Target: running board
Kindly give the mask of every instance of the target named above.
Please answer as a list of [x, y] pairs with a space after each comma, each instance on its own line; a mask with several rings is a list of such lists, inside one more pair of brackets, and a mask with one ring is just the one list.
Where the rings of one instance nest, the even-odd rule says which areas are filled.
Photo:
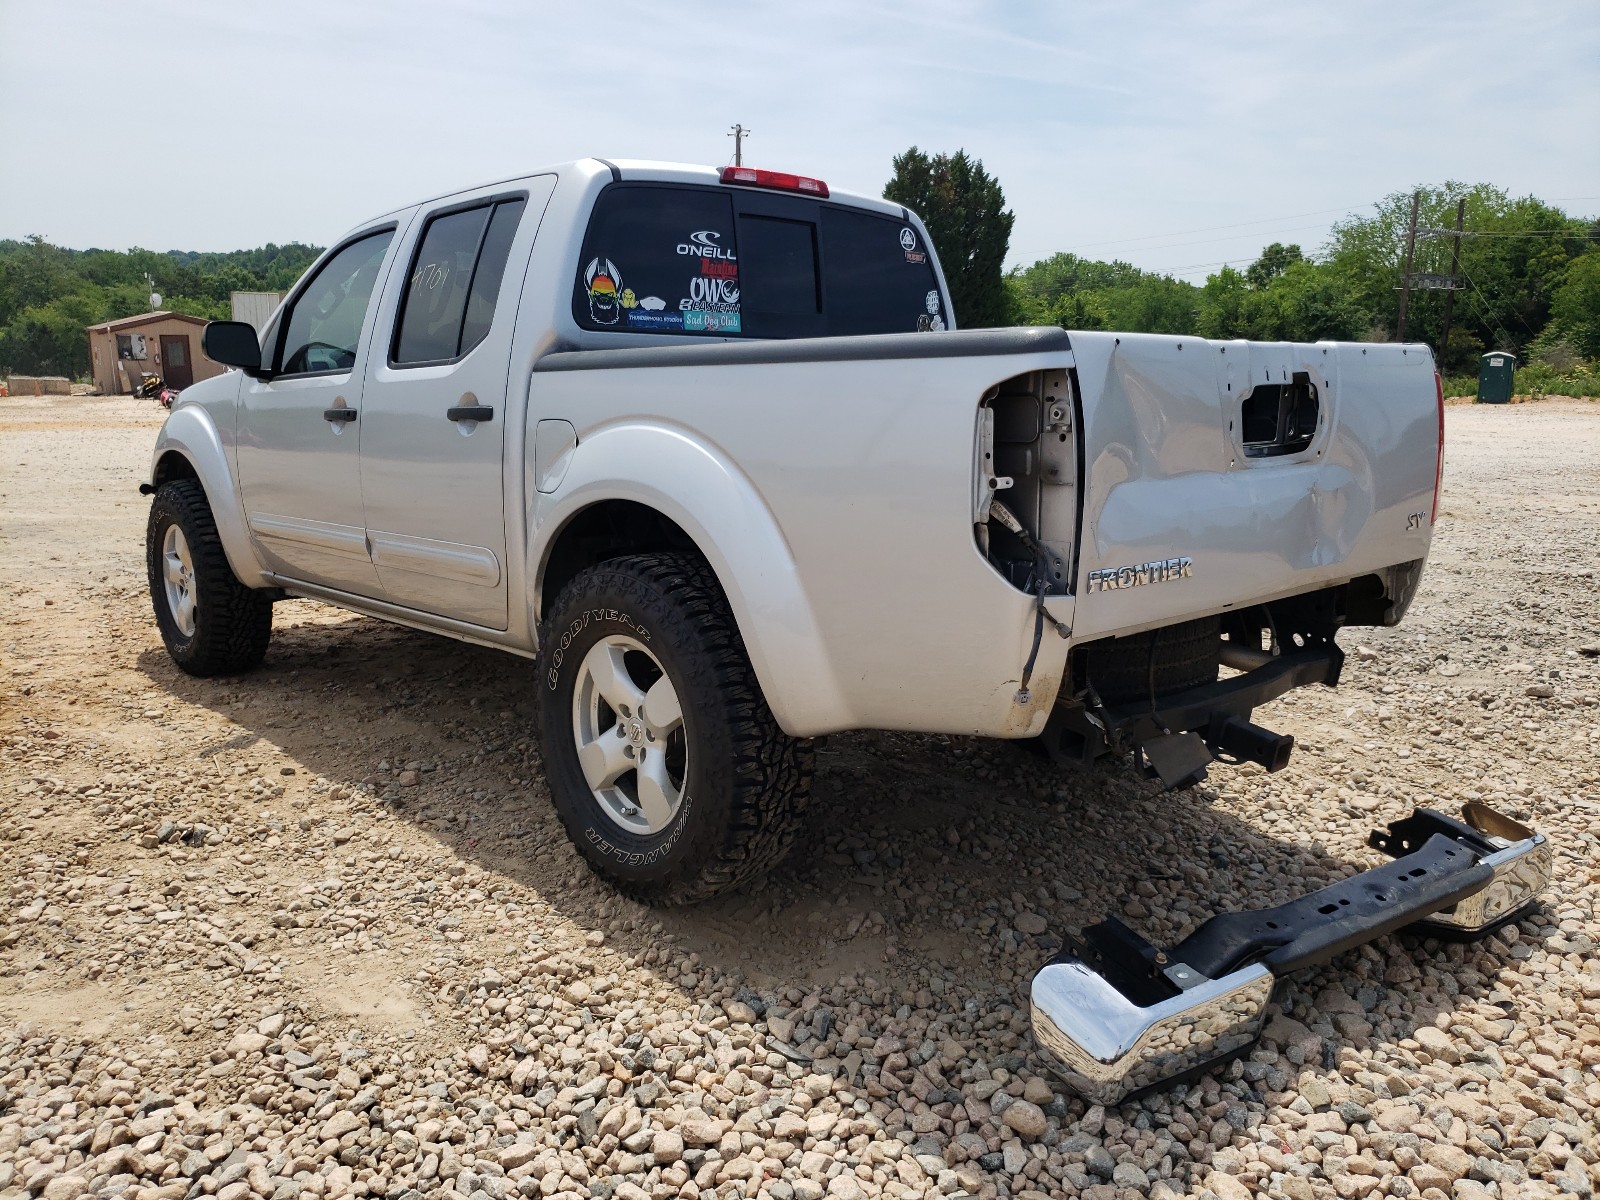
[[1470, 803], [1459, 821], [1427, 808], [1370, 835], [1369, 843], [1394, 860], [1275, 908], [1214, 915], [1179, 944], [1162, 951], [1113, 917], [1086, 929], [1035, 976], [1030, 992], [1034, 1040], [1069, 1085], [1093, 1103], [1110, 1104], [1196, 1075], [1246, 1052], [1259, 1036], [1276, 979], [1404, 927], [1456, 940], [1478, 939], [1529, 911], [1551, 876], [1551, 852], [1545, 838], [1483, 805]]

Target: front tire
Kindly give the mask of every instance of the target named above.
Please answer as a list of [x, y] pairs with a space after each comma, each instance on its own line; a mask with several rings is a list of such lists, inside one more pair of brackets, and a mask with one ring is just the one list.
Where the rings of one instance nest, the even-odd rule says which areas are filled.
[[593, 870], [626, 895], [652, 905], [679, 905], [705, 900], [760, 875], [788, 853], [808, 798], [815, 763], [811, 742], [790, 738], [779, 728], [761, 692], [725, 597], [708, 567], [695, 557], [662, 553], [614, 559], [580, 573], [558, 596], [541, 631], [542, 750], [554, 807], [570, 839]]
[[228, 563], [203, 486], [195, 479], [180, 479], [163, 484], [154, 495], [147, 530], [147, 573], [155, 617], [166, 649], [177, 666], [188, 674], [201, 677], [238, 673], [257, 667], [264, 657], [271, 634], [272, 601], [265, 593], [246, 587], [234, 574]]

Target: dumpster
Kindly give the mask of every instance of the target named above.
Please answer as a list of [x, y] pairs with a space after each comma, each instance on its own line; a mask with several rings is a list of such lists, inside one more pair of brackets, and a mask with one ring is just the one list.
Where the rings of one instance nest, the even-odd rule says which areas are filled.
[[1477, 395], [1476, 399], [1478, 403], [1504, 404], [1509, 402], [1513, 394], [1515, 359], [1510, 352], [1499, 351], [1486, 353], [1481, 356]]

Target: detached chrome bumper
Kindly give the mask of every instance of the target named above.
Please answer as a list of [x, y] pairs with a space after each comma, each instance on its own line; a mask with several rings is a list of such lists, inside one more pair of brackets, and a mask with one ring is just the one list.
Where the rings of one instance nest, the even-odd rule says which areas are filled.
[[1276, 979], [1407, 925], [1447, 938], [1479, 938], [1529, 909], [1550, 877], [1551, 852], [1544, 838], [1480, 804], [1468, 804], [1460, 822], [1424, 808], [1372, 835], [1370, 843], [1395, 860], [1274, 909], [1216, 915], [1177, 945], [1163, 952], [1113, 918], [1096, 925], [1039, 971], [1032, 982], [1031, 1009], [1035, 1041], [1070, 1086], [1094, 1103], [1112, 1104], [1140, 1092], [1177, 1082], [1242, 1054], [1256, 1042]]

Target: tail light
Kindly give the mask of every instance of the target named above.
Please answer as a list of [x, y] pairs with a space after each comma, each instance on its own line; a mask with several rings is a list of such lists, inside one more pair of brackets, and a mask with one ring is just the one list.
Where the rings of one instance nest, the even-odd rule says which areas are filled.
[[822, 198], [829, 197], [829, 188], [825, 182], [817, 179], [779, 172], [741, 167], [730, 166], [722, 168], [719, 180], [725, 184], [733, 184], [797, 192]]
[[1438, 446], [1433, 504], [1429, 524], [1436, 524], [1439, 506], [1439, 497], [1442, 478], [1444, 451], [1445, 411], [1441, 372], [1435, 371], [1438, 429]]

